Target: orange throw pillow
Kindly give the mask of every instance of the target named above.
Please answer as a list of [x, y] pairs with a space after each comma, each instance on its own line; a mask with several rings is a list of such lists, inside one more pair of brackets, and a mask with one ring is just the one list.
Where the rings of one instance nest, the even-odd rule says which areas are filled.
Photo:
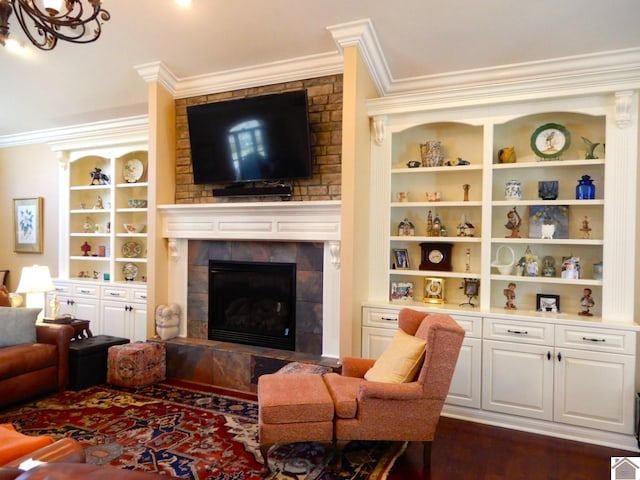
[[47, 436], [28, 436], [16, 431], [12, 424], [0, 424], [0, 466], [1, 466], [24, 455], [26, 455], [40, 448], [48, 445], [54, 442], [54, 438]]

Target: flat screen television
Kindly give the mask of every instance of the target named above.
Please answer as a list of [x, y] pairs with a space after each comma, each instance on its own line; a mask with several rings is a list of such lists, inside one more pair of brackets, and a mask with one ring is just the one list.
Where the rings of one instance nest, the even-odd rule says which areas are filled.
[[198, 184], [233, 184], [258, 181], [273, 182], [308, 177], [312, 176], [309, 127], [306, 90], [237, 99], [187, 107], [187, 114], [194, 182]]

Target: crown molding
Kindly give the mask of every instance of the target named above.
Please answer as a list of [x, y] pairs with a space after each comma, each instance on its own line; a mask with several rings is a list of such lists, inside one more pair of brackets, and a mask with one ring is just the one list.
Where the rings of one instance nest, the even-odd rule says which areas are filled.
[[338, 74], [343, 73], [343, 58], [338, 52], [329, 52], [329, 53], [300, 57], [288, 60], [275, 62], [180, 79], [176, 82], [174, 94], [174, 98], [184, 98], [255, 87]]
[[384, 95], [390, 90], [393, 80], [387, 63], [373, 25], [369, 18], [326, 27], [332, 35], [342, 55], [345, 47], [353, 46], [357, 47], [368, 69], [379, 94]]
[[368, 112], [370, 116], [457, 107], [464, 107], [490, 104], [604, 93], [614, 91], [640, 89], [640, 48], [628, 49], [509, 65], [394, 81], [386, 96], [367, 101]]
[[163, 88], [175, 96], [176, 86], [179, 80], [169, 69], [164, 63], [159, 61], [133, 66], [146, 83], [157, 82], [164, 87]]

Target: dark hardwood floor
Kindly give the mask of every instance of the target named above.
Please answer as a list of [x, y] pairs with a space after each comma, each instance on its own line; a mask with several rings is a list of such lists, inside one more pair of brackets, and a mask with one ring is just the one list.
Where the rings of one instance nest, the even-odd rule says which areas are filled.
[[396, 462], [389, 476], [388, 480], [526, 480], [602, 480], [611, 478], [610, 457], [640, 456], [640, 452], [632, 452], [550, 437], [442, 417], [431, 449], [431, 469], [426, 471], [423, 467], [423, 449], [421, 443], [410, 443], [405, 452]]

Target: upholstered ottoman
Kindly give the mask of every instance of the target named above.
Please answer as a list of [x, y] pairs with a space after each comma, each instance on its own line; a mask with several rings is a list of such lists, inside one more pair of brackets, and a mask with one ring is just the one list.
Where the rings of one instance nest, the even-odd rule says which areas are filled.
[[108, 367], [107, 382], [117, 386], [138, 388], [147, 386], [166, 379], [166, 353], [164, 344], [149, 342], [136, 342], [128, 344], [109, 347], [108, 353]]
[[259, 441], [265, 472], [269, 472], [268, 453], [272, 446], [279, 443], [291, 443], [313, 441], [317, 441], [325, 444], [325, 451], [328, 455], [333, 439], [333, 425], [334, 409], [333, 402], [321, 375], [304, 373], [278, 374], [263, 374], [258, 381], [259, 423]]

